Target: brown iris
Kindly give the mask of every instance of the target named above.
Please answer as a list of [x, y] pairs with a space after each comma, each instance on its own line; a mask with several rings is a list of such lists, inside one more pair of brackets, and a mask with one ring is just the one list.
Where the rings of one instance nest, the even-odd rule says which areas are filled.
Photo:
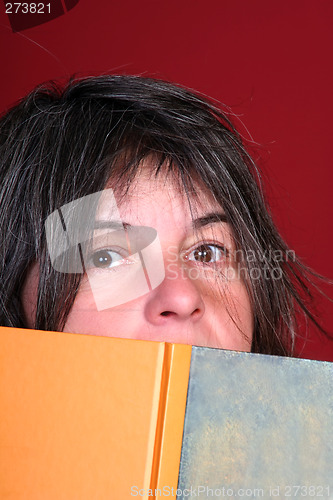
[[211, 245], [202, 245], [199, 247], [193, 252], [194, 258], [196, 261], [205, 262], [211, 262], [213, 259], [214, 261], [215, 253], [213, 250]]
[[102, 268], [110, 267], [113, 261], [111, 254], [110, 256], [110, 251], [101, 250], [93, 254], [93, 263], [95, 267]]

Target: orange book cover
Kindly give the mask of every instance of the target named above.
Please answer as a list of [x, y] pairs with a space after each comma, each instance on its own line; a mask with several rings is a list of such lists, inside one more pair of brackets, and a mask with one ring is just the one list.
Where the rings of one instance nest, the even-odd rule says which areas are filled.
[[245, 497], [255, 498], [318, 497], [331, 498], [333, 487], [331, 469], [333, 458], [332, 396], [333, 364], [329, 363], [174, 344], [6, 328], [0, 328], [0, 498], [16, 500], [97, 500], [168, 497], [183, 500], [189, 497]]
[[191, 352], [190, 346], [60, 333], [0, 328], [0, 400], [1, 408], [0, 431], [0, 498], [36, 500], [98, 500], [132, 498], [135, 491], [148, 492], [162, 484], [177, 488], [178, 474]]

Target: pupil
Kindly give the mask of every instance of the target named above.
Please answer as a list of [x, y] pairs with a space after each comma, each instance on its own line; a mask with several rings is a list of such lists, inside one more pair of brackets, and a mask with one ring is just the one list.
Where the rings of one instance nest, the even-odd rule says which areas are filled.
[[93, 257], [93, 260], [94, 266], [99, 267], [107, 267], [112, 263], [112, 259], [108, 253], [103, 251], [99, 251], [101, 252], [97, 252]]
[[212, 259], [212, 252], [209, 246], [202, 246], [195, 250], [194, 254], [195, 260], [198, 260], [202, 262], [210, 262]]

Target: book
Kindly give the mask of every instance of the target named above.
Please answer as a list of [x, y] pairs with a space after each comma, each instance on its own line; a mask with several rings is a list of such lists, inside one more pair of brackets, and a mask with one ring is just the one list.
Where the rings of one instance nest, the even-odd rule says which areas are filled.
[[0, 328], [0, 498], [36, 500], [99, 500], [132, 498], [131, 489], [137, 487], [141, 492], [157, 488], [161, 482], [177, 486], [178, 473], [191, 351], [190, 346], [51, 332], [6, 328]]
[[216, 497], [251, 498], [333, 498], [333, 363], [266, 355], [245, 353], [193, 347], [192, 352], [178, 488], [178, 499], [186, 499], [188, 491], [194, 492], [202, 498]]
[[281, 498], [333, 498], [332, 469], [333, 457], [332, 420], [333, 412], [332, 383], [333, 363], [229, 351], [184, 345], [1, 327], [0, 332], [0, 498], [36, 500], [87, 500], [212, 497]]

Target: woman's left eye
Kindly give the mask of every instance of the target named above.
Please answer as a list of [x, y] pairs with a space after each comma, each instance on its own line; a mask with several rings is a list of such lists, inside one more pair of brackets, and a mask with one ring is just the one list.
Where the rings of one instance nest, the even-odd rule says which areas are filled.
[[104, 269], [110, 268], [120, 263], [119, 261], [124, 260], [125, 257], [118, 252], [108, 249], [105, 249], [94, 252], [91, 258], [91, 262], [94, 267]]
[[223, 246], [211, 244], [202, 244], [194, 249], [190, 252], [185, 255], [185, 260], [198, 262], [205, 263], [215, 263], [225, 259], [227, 255], [227, 250]]

